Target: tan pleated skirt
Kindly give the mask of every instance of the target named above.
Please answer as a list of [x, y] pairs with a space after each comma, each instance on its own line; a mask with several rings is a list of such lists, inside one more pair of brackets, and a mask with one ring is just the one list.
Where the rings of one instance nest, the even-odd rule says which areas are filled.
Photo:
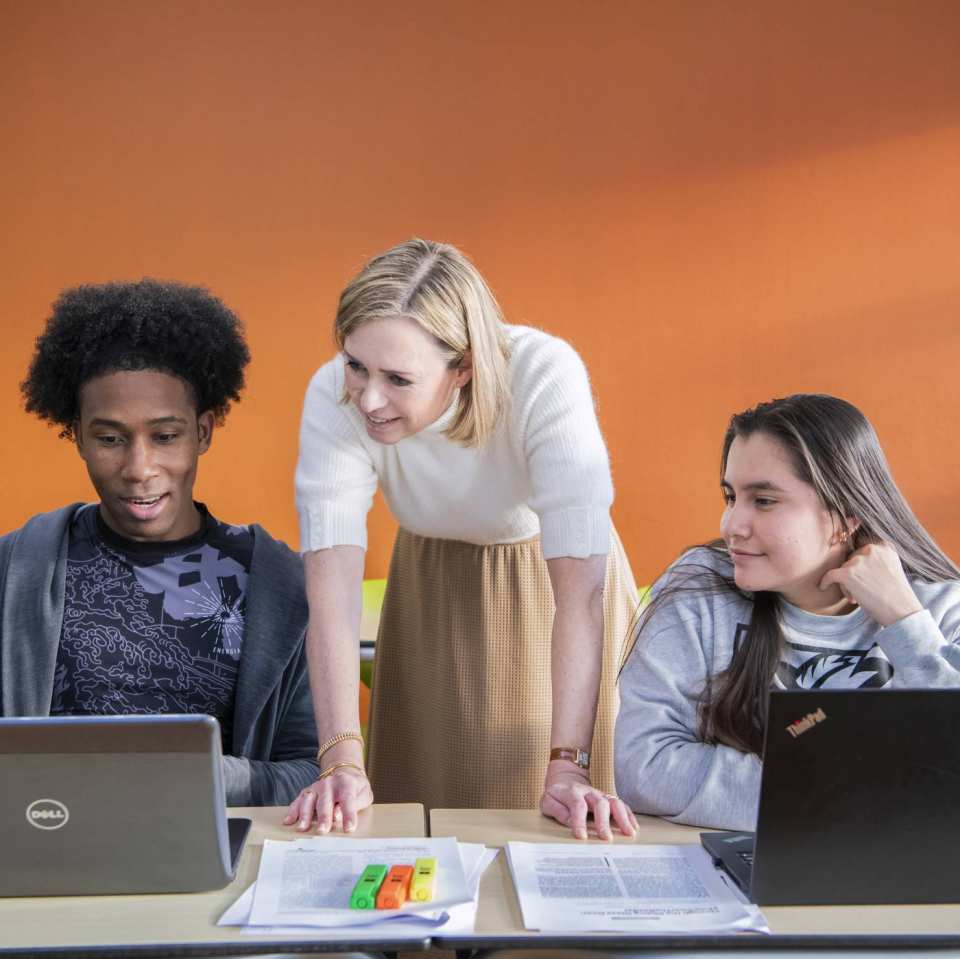
[[[376, 646], [368, 766], [377, 802], [419, 802], [430, 808], [537, 808], [549, 755], [551, 711], [550, 652], [554, 603], [550, 580], [538, 539], [486, 546], [422, 537], [400, 529], [395, 542]], [[622, 650], [637, 603], [635, 583], [619, 538], [612, 532], [604, 595], [605, 631], [602, 680], [590, 768], [591, 781], [606, 792], [613, 792], [612, 732], [618, 705], [616, 676]]]

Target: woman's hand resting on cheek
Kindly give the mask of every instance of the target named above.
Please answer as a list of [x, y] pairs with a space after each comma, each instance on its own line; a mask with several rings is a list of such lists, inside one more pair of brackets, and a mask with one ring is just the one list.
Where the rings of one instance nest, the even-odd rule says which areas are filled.
[[899, 557], [895, 550], [887, 542], [864, 545], [851, 554], [843, 565], [826, 573], [820, 583], [821, 591], [836, 585], [847, 599], [860, 605], [870, 617], [882, 627], [891, 625], [923, 608], [908, 581]]

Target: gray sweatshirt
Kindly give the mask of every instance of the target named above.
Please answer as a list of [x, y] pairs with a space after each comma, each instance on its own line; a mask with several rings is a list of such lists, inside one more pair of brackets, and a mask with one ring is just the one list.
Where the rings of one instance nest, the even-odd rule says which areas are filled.
[[[752, 616], [752, 602], [730, 591], [718, 592], [680, 592], [649, 620], [619, 679], [621, 703], [615, 733], [615, 772], [618, 794], [637, 812], [706, 827], [752, 830], [755, 826], [761, 767], [759, 757], [722, 745], [707, 745], [699, 739], [699, 699], [707, 680], [726, 670]], [[883, 629], [860, 608], [844, 616], [819, 616], [783, 602], [783, 629], [787, 644], [773, 685], [786, 688], [925, 687], [960, 686], [960, 582], [933, 584], [912, 580], [912, 586], [924, 609]], [[706, 565], [730, 576], [731, 564], [710, 550], [696, 549], [687, 554], [653, 586], [655, 596], [676, 576], [680, 563]]]

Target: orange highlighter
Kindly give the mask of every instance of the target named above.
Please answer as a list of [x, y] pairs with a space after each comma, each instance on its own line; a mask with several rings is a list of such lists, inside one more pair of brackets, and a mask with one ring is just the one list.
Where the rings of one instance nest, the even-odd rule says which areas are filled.
[[413, 866], [407, 865], [393, 865], [382, 884], [376, 898], [376, 909], [399, 909], [408, 898], [410, 880], [413, 874]]

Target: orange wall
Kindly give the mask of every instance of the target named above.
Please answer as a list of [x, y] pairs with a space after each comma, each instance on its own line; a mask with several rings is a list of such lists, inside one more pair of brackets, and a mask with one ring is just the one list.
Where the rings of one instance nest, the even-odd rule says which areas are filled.
[[[615, 514], [639, 580], [647, 580], [685, 544], [713, 535], [718, 521], [717, 452], [728, 414], [762, 399], [799, 390], [835, 391], [861, 405], [876, 423], [901, 485], [925, 523], [955, 557], [960, 556], [960, 512], [957, 508], [960, 314], [960, 4], [949, 2], [739, 2], [423, 0], [415, 4], [240, 0], [233, 2], [5, 2], [0, 4], [0, 117], [2, 121], [0, 422], [5, 453], [0, 479], [0, 529], [12, 528], [33, 513], [90, 494], [78, 457], [55, 433], [22, 413], [17, 387], [50, 302], [66, 284], [150, 275], [207, 284], [245, 318], [254, 357], [247, 392], [201, 466], [200, 494], [225, 520], [259, 520], [290, 542], [297, 541], [292, 489], [299, 407], [310, 372], [332, 352], [329, 328], [338, 291], [366, 257], [414, 233], [455, 242], [476, 258], [512, 320], [539, 325], [574, 342], [590, 367], [619, 488]], [[367, 575], [385, 575], [392, 527], [381, 503], [374, 518]]]

